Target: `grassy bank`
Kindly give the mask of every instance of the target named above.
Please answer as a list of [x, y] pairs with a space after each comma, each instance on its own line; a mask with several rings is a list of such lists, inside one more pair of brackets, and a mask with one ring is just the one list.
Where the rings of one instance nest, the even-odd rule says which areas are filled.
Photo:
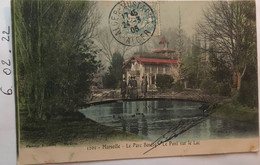
[[217, 104], [215, 109], [214, 110], [215, 112], [211, 115], [214, 116], [219, 117], [226, 118], [238, 121], [245, 122], [254, 123], [258, 123], [258, 109], [256, 108], [252, 108], [243, 105], [234, 100], [230, 99]]
[[74, 145], [85, 144], [95, 142], [95, 143], [107, 141], [124, 140], [140, 140], [141, 138], [135, 135], [116, 130], [111, 127], [105, 126], [98, 123], [92, 120], [85, 118], [85, 116], [78, 112], [68, 112], [61, 115], [58, 115], [48, 120], [44, 121], [33, 121], [26, 118], [26, 113], [21, 113], [20, 118], [20, 145], [28, 147], [36, 147], [61, 145]]

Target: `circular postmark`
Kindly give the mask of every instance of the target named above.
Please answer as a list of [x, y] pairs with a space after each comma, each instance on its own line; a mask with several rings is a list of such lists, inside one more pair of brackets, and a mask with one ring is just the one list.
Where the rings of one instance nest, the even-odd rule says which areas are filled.
[[127, 46], [132, 46], [141, 45], [148, 41], [153, 35], [154, 32], [156, 28], [156, 18], [153, 10], [147, 3], [140, 1], [131, 1], [127, 2], [123, 1], [120, 1], [113, 7], [109, 15], [109, 25], [111, 33], [116, 40], [120, 43]]

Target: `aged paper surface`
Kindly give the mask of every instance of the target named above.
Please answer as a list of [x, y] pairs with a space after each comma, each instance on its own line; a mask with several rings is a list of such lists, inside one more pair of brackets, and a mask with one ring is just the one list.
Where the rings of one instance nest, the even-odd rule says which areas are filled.
[[21, 164], [53, 163], [103, 160], [160, 157], [243, 152], [257, 152], [259, 147], [258, 116], [256, 25], [255, 1], [188, 1], [161, 2], [127, 1], [56, 1], [27, 0], [12, 2], [13, 11], [14, 41], [16, 69], [18, 129], [19, 152], [18, 159]]

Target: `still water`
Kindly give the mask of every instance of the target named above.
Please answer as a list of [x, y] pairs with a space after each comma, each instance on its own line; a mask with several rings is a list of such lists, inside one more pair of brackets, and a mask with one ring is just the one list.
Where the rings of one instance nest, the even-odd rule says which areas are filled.
[[[129, 101], [108, 103], [96, 105], [80, 110], [86, 117], [107, 126], [111, 126], [118, 130], [129, 132], [141, 136], [144, 140], [154, 141], [176, 125], [179, 121], [195, 120], [203, 117], [203, 111], [199, 107], [204, 103], [191, 101], [171, 100], [148, 100], [144, 101]], [[238, 122], [226, 119], [222, 119], [214, 117], [205, 117], [205, 120], [197, 125], [191, 128], [185, 132], [177, 136], [176, 140], [200, 140], [224, 138], [237, 138], [254, 137], [258, 136], [258, 128], [256, 124], [252, 125], [244, 122]]]

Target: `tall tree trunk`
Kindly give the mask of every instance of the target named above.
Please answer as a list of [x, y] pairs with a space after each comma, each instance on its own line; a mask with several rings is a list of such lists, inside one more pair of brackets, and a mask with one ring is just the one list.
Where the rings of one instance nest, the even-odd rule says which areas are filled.
[[243, 70], [242, 73], [238, 71], [235, 71], [234, 74], [233, 81], [233, 85], [234, 85], [236, 86], [232, 86], [238, 90], [236, 91], [239, 91], [241, 86], [242, 81], [242, 77], [243, 77], [246, 70], [247, 66], [245, 65]]
[[234, 70], [232, 80], [233, 84], [232, 82], [232, 88], [235, 88], [236, 90], [237, 86], [237, 81], [238, 83], [237, 79], [237, 75], [235, 71]]
[[236, 89], [239, 90], [240, 90], [241, 84], [241, 80], [242, 78], [241, 73], [237, 72], [237, 85]]

